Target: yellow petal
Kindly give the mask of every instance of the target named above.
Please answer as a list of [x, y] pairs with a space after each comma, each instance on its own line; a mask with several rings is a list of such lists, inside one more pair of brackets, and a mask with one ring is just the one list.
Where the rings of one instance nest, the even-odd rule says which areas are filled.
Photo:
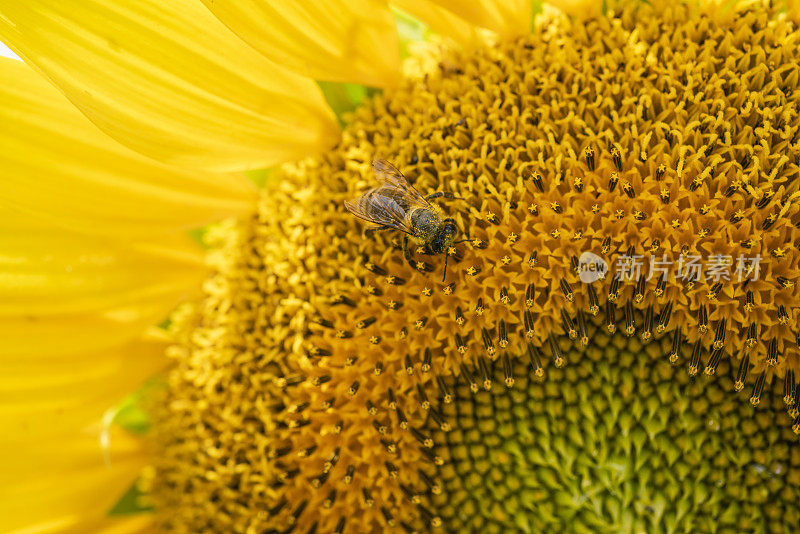
[[119, 521], [106, 517], [107, 513], [134, 481], [147, 460], [140, 442], [119, 429], [110, 437], [108, 450], [104, 450], [98, 438], [99, 427], [78, 430], [57, 440], [32, 440], [21, 447], [2, 443], [0, 448], [0, 532], [18, 534], [40, 533], [97, 532], [107, 528], [111, 532], [141, 532], [150, 519]]
[[604, 3], [602, 0], [548, 0], [547, 3], [568, 14], [579, 17], [586, 17], [600, 14]]
[[0, 57], [0, 123], [4, 125], [0, 132], [0, 207], [6, 215], [17, 213], [84, 232], [101, 233], [119, 237], [146, 236], [198, 227], [215, 220], [248, 211], [254, 203], [255, 187], [243, 175], [225, 175], [183, 170], [158, 163], [124, 147], [97, 129], [61, 94], [39, 74], [20, 61]]
[[275, 65], [237, 38], [197, 0], [138, 0], [134, 2], [103, 0], [68, 2], [61, 0], [27, 0], [0, 3], [0, 38], [25, 61], [41, 71], [97, 126], [114, 138], [137, 151], [163, 161], [212, 170], [236, 170], [265, 167], [282, 161], [293, 160], [326, 148], [338, 139], [338, 125], [315, 82]]
[[[494, 31], [503, 37], [511, 37], [530, 33], [532, 13], [532, 4], [530, 0], [423, 0], [422, 3], [432, 2], [448, 10], [474, 25]], [[407, 0], [407, 4], [416, 0]]]
[[392, 4], [417, 19], [424, 22], [431, 30], [445, 37], [449, 37], [465, 47], [470, 48], [482, 42], [480, 34], [476, 31], [476, 27], [447, 9], [436, 4], [434, 0], [392, 0]]
[[4, 444], [25, 447], [27, 443], [51, 439], [59, 439], [102, 419], [107, 410], [122, 400], [124, 396], [140, 387], [146, 380], [166, 367], [169, 361], [164, 352], [171, 341], [154, 327], [149, 335], [125, 345], [97, 352], [79, 353], [67, 357], [59, 353], [42, 352], [22, 357], [5, 357], [0, 360], [0, 391], [2, 395], [0, 406], [0, 423], [4, 426]]
[[400, 76], [400, 62], [398, 40], [393, 17], [384, 0], [329, 0], [322, 2], [300, 1], [276, 2], [272, 0], [203, 0], [207, 7], [234, 32], [268, 58], [297, 72], [319, 80], [358, 83], [371, 86], [390, 86], [396, 84]]
[[177, 238], [159, 245], [148, 245], [106, 240], [50, 230], [13, 219], [0, 221], [0, 340], [0, 357], [23, 356], [44, 353], [72, 354], [88, 350], [100, 350], [133, 338], [147, 326], [161, 321], [176, 304], [196, 291], [206, 272], [202, 262], [202, 250], [187, 238]]
[[31, 533], [36, 532], [71, 533], [104, 532], [123, 534], [146, 531], [153, 518], [110, 518], [107, 513], [133, 482], [147, 460], [140, 442], [119, 429], [104, 423], [109, 409], [168, 363], [164, 352], [170, 341], [159, 331], [153, 328], [149, 334], [128, 344], [99, 352], [77, 354], [69, 356], [44, 351], [24, 357], [0, 357], [0, 422], [4, 436], [0, 443], [0, 532]]

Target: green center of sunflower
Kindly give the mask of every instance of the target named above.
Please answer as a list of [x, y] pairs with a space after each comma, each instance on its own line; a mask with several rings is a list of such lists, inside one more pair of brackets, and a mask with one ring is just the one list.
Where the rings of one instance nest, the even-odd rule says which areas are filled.
[[[218, 271], [205, 285], [206, 297], [195, 312], [173, 322], [181, 340], [159, 429], [162, 451], [154, 490], [168, 528], [193, 531], [380, 532], [397, 527], [410, 532], [537, 531], [554, 525], [573, 532], [779, 530], [797, 521], [798, 471], [792, 427], [800, 432], [795, 378], [800, 362], [797, 339], [800, 224], [798, 197], [800, 80], [796, 28], [776, 12], [748, 9], [707, 16], [684, 4], [625, 2], [611, 14], [578, 24], [563, 18], [544, 19], [535, 35], [499, 46], [445, 55], [438, 69], [390, 94], [378, 95], [352, 115], [338, 147], [322, 157], [283, 169], [251, 221], [213, 231]], [[447, 277], [441, 282], [444, 257], [413, 246], [411, 264], [404, 259], [399, 234], [363, 235], [364, 224], [344, 209], [344, 203], [376, 185], [371, 162], [380, 156], [393, 162], [424, 195], [443, 190], [464, 198], [440, 203], [468, 241], [449, 250]], [[714, 264], [717, 275], [677, 276], [689, 263]], [[584, 278], [592, 261], [613, 270]], [[667, 272], [649, 273], [654, 257]]]
[[730, 402], [731, 372], [724, 363], [719, 370], [724, 379], [710, 382], [692, 380], [662, 357], [668, 346], [654, 342], [643, 347], [639, 340], [618, 334], [610, 336], [601, 330], [592, 334], [592, 346], [582, 354], [568, 348], [566, 358], [577, 363], [550, 372], [547, 381], [536, 380], [523, 360], [514, 364], [515, 385], [511, 388], [503, 387], [504, 370], [498, 365], [492, 373], [497, 386], [473, 394], [467, 384], [447, 383], [454, 399], [442, 408], [443, 420], [453, 429], [444, 433], [435, 426], [427, 428], [444, 463], [429, 475], [440, 481], [431, 504], [443, 521], [443, 532], [541, 532], [556, 529], [582, 533], [643, 532], [789, 532], [800, 518], [800, 456], [791, 452], [796, 443], [777, 398], [755, 416], [747, 403]]

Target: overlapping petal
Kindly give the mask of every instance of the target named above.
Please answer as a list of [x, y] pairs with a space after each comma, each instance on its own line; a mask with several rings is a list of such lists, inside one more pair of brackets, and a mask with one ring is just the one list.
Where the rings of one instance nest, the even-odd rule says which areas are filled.
[[207, 7], [234, 32], [268, 58], [297, 72], [319, 80], [358, 83], [371, 86], [392, 86], [400, 79], [400, 61], [398, 41], [393, 17], [385, 0], [330, 0], [323, 2], [308, 0], [277, 2], [266, 0], [203, 0]]
[[106, 234], [122, 238], [150, 236], [202, 226], [208, 222], [250, 210], [254, 204], [255, 188], [243, 175], [223, 175], [179, 169], [158, 163], [124, 147], [97, 129], [61, 94], [39, 74], [20, 61], [0, 58], [0, 145], [0, 208], [9, 216], [19, 212], [43, 221], [85, 232]]
[[419, 20], [424, 21], [429, 28], [442, 36], [447, 37], [468, 48], [477, 45], [482, 41], [475, 25], [471, 24], [451, 11], [439, 5], [433, 0], [392, 0], [392, 4]]
[[[503, 37], [512, 37], [518, 35], [523, 35], [530, 32], [532, 13], [532, 4], [530, 0], [472, 0], [468, 1], [458, 0], [421, 0], [421, 4], [434, 3], [459, 16], [473, 25], [494, 31]], [[412, 3], [417, 0], [407, 0], [406, 4]], [[422, 5], [418, 9], [425, 9]]]
[[0, 445], [0, 472], [0, 531], [13, 534], [112, 532], [121, 533], [143, 532], [151, 522], [151, 517], [127, 518], [107, 517], [108, 511], [134, 481], [147, 460], [140, 441], [118, 429], [110, 437], [108, 450], [104, 450], [98, 439], [100, 427], [88, 427], [56, 439], [45, 439], [27, 442], [24, 447], [4, 442]]
[[162, 321], [175, 304], [196, 290], [206, 272], [199, 247], [187, 238], [179, 237], [157, 244], [139, 244], [96, 238], [51, 229], [21, 218], [0, 219], [0, 339], [0, 356], [35, 356], [39, 354], [72, 354], [111, 347], [135, 337], [148, 326]]
[[338, 137], [338, 125], [314, 81], [271, 63], [235, 36], [197, 0], [139, 0], [135, 1], [77, 0], [1, 0], [0, 5], [0, 38], [19, 56], [50, 79], [92, 122], [118, 141], [153, 158], [177, 164], [216, 170], [236, 170], [263, 167], [282, 161], [296, 159], [332, 145]]

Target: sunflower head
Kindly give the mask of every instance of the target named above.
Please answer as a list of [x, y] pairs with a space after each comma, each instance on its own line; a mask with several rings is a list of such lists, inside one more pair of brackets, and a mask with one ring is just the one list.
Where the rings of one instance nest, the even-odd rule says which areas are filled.
[[[206, 298], [188, 324], [160, 425], [163, 450], [156, 492], [170, 527], [195, 530], [333, 532], [371, 532], [397, 526], [408, 531], [532, 532], [547, 526], [579, 531], [781, 529], [796, 522], [800, 473], [794, 433], [800, 433], [797, 396], [800, 232], [797, 26], [774, 9], [751, 5], [716, 14], [687, 4], [623, 2], [606, 13], [579, 22], [546, 12], [539, 33], [466, 52], [447, 52], [436, 70], [372, 99], [351, 116], [338, 147], [321, 157], [284, 167], [256, 217], [219, 235], [218, 272], [206, 285]], [[433, 256], [413, 247], [411, 265], [403, 258], [401, 234], [363, 235], [364, 224], [346, 211], [343, 203], [374, 186], [373, 159], [390, 159], [423, 195], [443, 190], [463, 199], [438, 204], [468, 240]]]

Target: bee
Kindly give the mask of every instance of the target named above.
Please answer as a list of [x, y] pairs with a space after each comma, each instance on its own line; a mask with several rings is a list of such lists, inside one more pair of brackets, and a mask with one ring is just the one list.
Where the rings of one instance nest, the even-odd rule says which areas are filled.
[[447, 264], [447, 251], [455, 244], [470, 240], [455, 241], [458, 229], [453, 218], [445, 217], [440, 207], [432, 205], [430, 201], [438, 198], [453, 199], [462, 199], [449, 192], [438, 191], [424, 197], [412, 186], [401, 172], [385, 159], [375, 159], [373, 163], [374, 173], [380, 185], [368, 191], [353, 201], [345, 201], [345, 207], [356, 216], [377, 225], [366, 229], [365, 233], [394, 229], [404, 232], [402, 247], [405, 259], [412, 268], [419, 269], [409, 250], [409, 238], [413, 238], [424, 250], [425, 254], [445, 254], [443, 281], [445, 280]]

